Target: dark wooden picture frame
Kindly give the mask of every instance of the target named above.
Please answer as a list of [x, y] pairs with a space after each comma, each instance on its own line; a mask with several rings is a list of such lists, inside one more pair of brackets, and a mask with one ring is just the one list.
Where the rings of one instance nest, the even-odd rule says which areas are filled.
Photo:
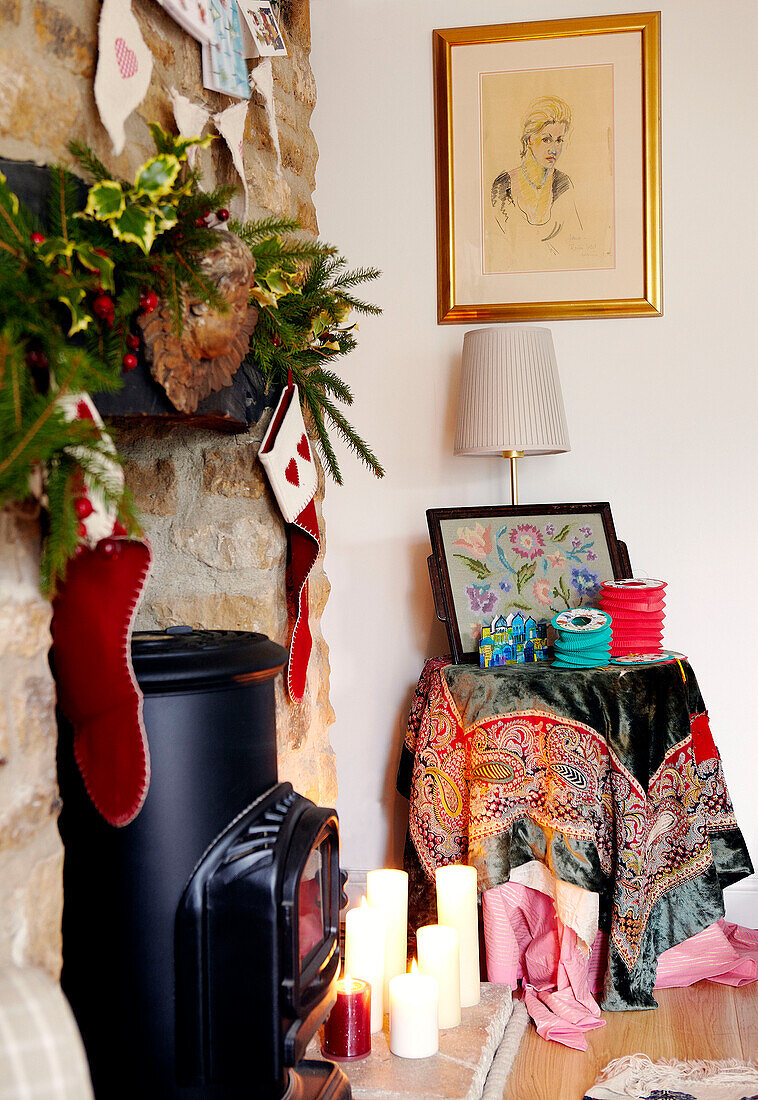
[[428, 563], [437, 617], [445, 623], [454, 662], [478, 662], [478, 645], [473, 633], [480, 622], [514, 610], [537, 617], [550, 618], [565, 607], [596, 604], [600, 581], [632, 576], [626, 544], [617, 539], [609, 502], [579, 503], [429, 509], [426, 513], [432, 548]]

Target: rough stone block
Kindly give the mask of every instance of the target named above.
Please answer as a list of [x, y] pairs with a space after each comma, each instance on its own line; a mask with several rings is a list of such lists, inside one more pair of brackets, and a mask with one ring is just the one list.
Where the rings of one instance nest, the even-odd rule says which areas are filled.
[[229, 497], [243, 497], [249, 499], [258, 499], [267, 493], [267, 483], [261, 466], [257, 459], [258, 443], [236, 447], [231, 451], [214, 450], [205, 452], [202, 487], [204, 492]]
[[43, 0], [38, 0], [34, 7], [33, 15], [36, 38], [40, 50], [53, 55], [75, 74], [89, 79], [94, 75], [95, 57], [96, 25], [93, 20], [92, 26], [84, 28], [78, 25], [64, 12], [58, 7]]
[[0, 820], [0, 850], [26, 845], [40, 829], [44, 828], [51, 819], [55, 823], [61, 805], [55, 778], [54, 769], [52, 763], [47, 776], [41, 776], [33, 788], [16, 783], [11, 802], [4, 802]]
[[18, 25], [20, 21], [21, 11], [21, 0], [0, 0], [0, 23]]
[[274, 641], [280, 641], [287, 623], [280, 609], [280, 601], [270, 594], [256, 599], [251, 597], [231, 596], [221, 593], [211, 595], [177, 597], [169, 600], [157, 599], [144, 606], [145, 614], [139, 624], [139, 629], [164, 628], [171, 625], [188, 625], [196, 629], [245, 630], [255, 630], [265, 634]]
[[0, 658], [15, 656], [30, 659], [50, 648], [49, 626], [51, 617], [51, 608], [48, 602], [39, 597], [19, 603], [2, 601], [0, 605]]
[[[0, 50], [0, 84], [4, 93], [0, 100], [0, 137], [16, 139], [20, 144], [18, 149], [8, 150], [7, 155], [36, 159], [40, 157], [51, 163], [61, 159], [68, 160], [66, 145], [71, 134], [79, 134], [79, 112], [82, 104], [79, 90], [60, 77], [55, 67], [37, 66], [19, 56], [18, 48], [10, 45]], [[63, 118], [67, 121], [65, 126], [60, 125]]]
[[[393, 1055], [389, 1049], [388, 1016], [382, 1032], [372, 1036], [372, 1052], [365, 1060], [339, 1063], [351, 1083], [353, 1100], [479, 1100], [493, 1058], [501, 1041], [512, 1010], [510, 987], [491, 983], [482, 983], [482, 997], [479, 1005], [463, 1009], [461, 1025], [440, 1031], [439, 1053], [426, 1059], [405, 1059]], [[309, 1046], [308, 1057], [321, 1058], [320, 1040], [316, 1040]]]
[[174, 532], [173, 541], [176, 548], [189, 554], [211, 568], [226, 572], [248, 569], [268, 570], [277, 562], [284, 560], [285, 542], [281, 525], [273, 522], [273, 517], [269, 514], [244, 516], [232, 522], [217, 522], [205, 524], [195, 528], [181, 527]]
[[12, 691], [12, 710], [17, 739], [22, 750], [28, 754], [38, 754], [43, 758], [48, 757], [50, 762], [54, 763], [57, 732], [54, 716], [54, 689], [49, 671], [46, 676], [38, 675], [26, 675]]
[[61, 962], [61, 938], [63, 849], [58, 842], [58, 851], [34, 865], [25, 888], [21, 893], [21, 907], [23, 914], [23, 923], [15, 944], [14, 960], [17, 964], [40, 967], [55, 977], [59, 977]]
[[126, 484], [132, 493], [136, 505], [139, 511], [152, 515], [164, 516], [177, 514], [177, 476], [173, 460], [169, 458], [159, 458], [147, 466], [131, 460], [125, 463], [124, 470]]

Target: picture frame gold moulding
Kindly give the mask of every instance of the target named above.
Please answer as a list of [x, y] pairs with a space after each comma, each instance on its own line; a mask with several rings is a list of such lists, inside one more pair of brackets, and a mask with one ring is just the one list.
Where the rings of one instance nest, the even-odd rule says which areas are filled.
[[[660, 11], [599, 17], [441, 29], [433, 31], [435, 110], [438, 324], [662, 315], [662, 285], [660, 107]], [[553, 99], [570, 111], [554, 133], [564, 141], [547, 166], [531, 159], [536, 141], [523, 128], [530, 106]], [[551, 223], [540, 220], [564, 194], [580, 193], [583, 178], [586, 204], [581, 214], [575, 201], [578, 229], [566, 235], [566, 218], [550, 241]], [[518, 185], [532, 202], [530, 168], [534, 168], [543, 205], [520, 210]], [[572, 162], [577, 178], [554, 167], [576, 136]], [[501, 171], [518, 158], [515, 127], [521, 125], [521, 159], [517, 171]], [[521, 245], [517, 231], [521, 225], [532, 244]], [[500, 206], [504, 215], [496, 227], [491, 216]], [[569, 98], [578, 105], [572, 117]]]

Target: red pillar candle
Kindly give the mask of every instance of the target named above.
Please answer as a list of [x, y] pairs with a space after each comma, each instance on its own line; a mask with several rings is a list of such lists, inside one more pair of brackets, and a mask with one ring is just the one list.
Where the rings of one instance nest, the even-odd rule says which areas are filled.
[[325, 1024], [323, 1032], [322, 1051], [329, 1058], [339, 1060], [350, 1060], [364, 1058], [371, 1052], [371, 989], [369, 983], [345, 976], [336, 983], [337, 999]]

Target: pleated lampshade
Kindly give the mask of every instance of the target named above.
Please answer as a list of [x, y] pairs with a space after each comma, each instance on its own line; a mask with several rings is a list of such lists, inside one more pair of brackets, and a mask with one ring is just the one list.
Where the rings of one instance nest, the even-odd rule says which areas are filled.
[[517, 452], [527, 455], [563, 453], [570, 449], [567, 426], [551, 331], [544, 327], [511, 326], [474, 329], [464, 334], [462, 367], [454, 447], [455, 454], [464, 455]]

